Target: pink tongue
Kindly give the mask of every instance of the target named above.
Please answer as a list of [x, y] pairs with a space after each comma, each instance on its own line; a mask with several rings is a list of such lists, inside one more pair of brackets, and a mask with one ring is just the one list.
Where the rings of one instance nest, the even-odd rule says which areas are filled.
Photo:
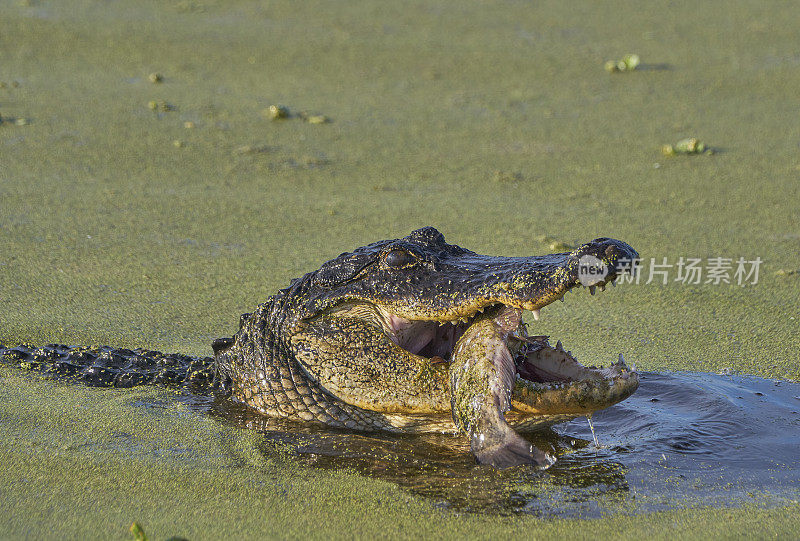
[[427, 345], [432, 341], [437, 334], [436, 324], [432, 323], [431, 325], [421, 326], [419, 330], [411, 335], [410, 340], [403, 344], [403, 347], [412, 353], [417, 354]]
[[[563, 382], [570, 381], [570, 379], [566, 377], [546, 371], [530, 362], [530, 360], [527, 360], [519, 365], [519, 373], [522, 378], [529, 381], [542, 383], [549, 382]], [[530, 355], [536, 354], [533, 351]]]

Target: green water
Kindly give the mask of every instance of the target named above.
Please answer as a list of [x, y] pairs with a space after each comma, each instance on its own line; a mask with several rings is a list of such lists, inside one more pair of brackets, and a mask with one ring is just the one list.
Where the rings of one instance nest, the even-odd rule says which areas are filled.
[[[682, 369], [800, 379], [800, 275], [799, 178], [797, 109], [800, 104], [800, 16], [788, 4], [756, 2], [647, 5], [637, 3], [479, 2], [440, 3], [168, 1], [111, 3], [1, 0], [0, 53], [0, 340], [144, 347], [206, 356], [211, 339], [232, 333], [240, 314], [332, 256], [375, 240], [400, 237], [423, 225], [435, 225], [449, 241], [482, 253], [522, 255], [550, 252], [547, 237], [571, 244], [602, 236], [620, 237], [648, 258], [762, 258], [756, 285], [626, 285], [592, 298], [584, 294], [543, 310], [535, 332], [560, 338], [584, 361], [610, 362], [621, 352], [643, 370]], [[185, 412], [165, 398], [163, 414], [130, 406], [139, 394], [164, 392], [150, 389], [122, 393], [58, 386], [3, 368], [0, 537], [125, 537], [129, 521], [138, 520], [153, 537], [295, 537], [385, 531], [408, 536], [423, 534], [636, 535], [658, 531], [690, 537], [700, 527], [718, 536], [755, 530], [789, 537], [799, 530], [797, 507], [680, 510], [633, 519], [620, 515], [586, 523], [452, 514], [390, 484], [345, 471], [324, 472], [266, 458], [258, 436]], [[712, 156], [661, 156], [660, 146], [694, 135], [718, 151]], [[261, 112], [271, 104], [328, 116], [332, 122], [313, 125], [298, 118], [270, 122]], [[641, 55], [640, 70], [608, 75], [602, 64], [629, 53]], [[148, 103], [163, 101], [173, 109], [152, 111]], [[147, 80], [154, 71], [164, 75], [161, 84]]]

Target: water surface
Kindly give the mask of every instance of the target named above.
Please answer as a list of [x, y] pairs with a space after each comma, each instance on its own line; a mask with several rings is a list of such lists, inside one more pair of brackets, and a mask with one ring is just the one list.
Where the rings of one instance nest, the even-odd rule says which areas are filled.
[[531, 442], [558, 455], [558, 462], [546, 472], [523, 466], [499, 472], [475, 464], [465, 439], [444, 435], [399, 436], [392, 434], [368, 434], [309, 427], [263, 417], [229, 401], [201, 402], [216, 418], [264, 433], [262, 452], [269, 456], [285, 455], [287, 446], [301, 463], [321, 469], [347, 469], [392, 482], [413, 493], [433, 500], [445, 508], [491, 513], [570, 517], [596, 517], [608, 512], [633, 513], [703, 505], [734, 505], [750, 502], [773, 505], [795, 501], [800, 493], [800, 384], [745, 376], [730, 376], [693, 372], [673, 373], [642, 373], [640, 388], [630, 399], [594, 415], [593, 422], [601, 447], [595, 447], [586, 418], [580, 418], [547, 431], [528, 435]]

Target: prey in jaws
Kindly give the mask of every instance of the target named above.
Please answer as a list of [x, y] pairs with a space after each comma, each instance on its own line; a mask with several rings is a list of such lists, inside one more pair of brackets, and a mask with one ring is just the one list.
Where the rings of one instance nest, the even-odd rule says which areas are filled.
[[540, 450], [519, 435], [508, 421], [523, 431], [558, 422], [558, 414], [570, 419], [577, 414], [588, 414], [631, 395], [638, 385], [638, 374], [626, 366], [622, 358], [608, 369], [584, 368], [558, 343], [555, 348], [550, 347], [547, 336], [527, 336], [520, 309], [503, 306], [488, 310], [467, 329], [456, 344], [450, 368], [451, 411], [456, 428], [469, 437], [471, 449], [478, 463], [489, 464], [498, 469], [528, 463], [547, 468], [555, 462], [554, 457]]

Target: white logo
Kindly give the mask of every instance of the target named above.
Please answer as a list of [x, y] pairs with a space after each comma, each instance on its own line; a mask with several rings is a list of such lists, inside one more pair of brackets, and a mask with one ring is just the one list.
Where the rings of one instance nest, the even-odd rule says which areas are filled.
[[588, 254], [580, 257], [578, 264], [578, 278], [581, 284], [586, 287], [594, 285], [603, 281], [608, 274], [609, 270], [607, 266], [598, 258]]

